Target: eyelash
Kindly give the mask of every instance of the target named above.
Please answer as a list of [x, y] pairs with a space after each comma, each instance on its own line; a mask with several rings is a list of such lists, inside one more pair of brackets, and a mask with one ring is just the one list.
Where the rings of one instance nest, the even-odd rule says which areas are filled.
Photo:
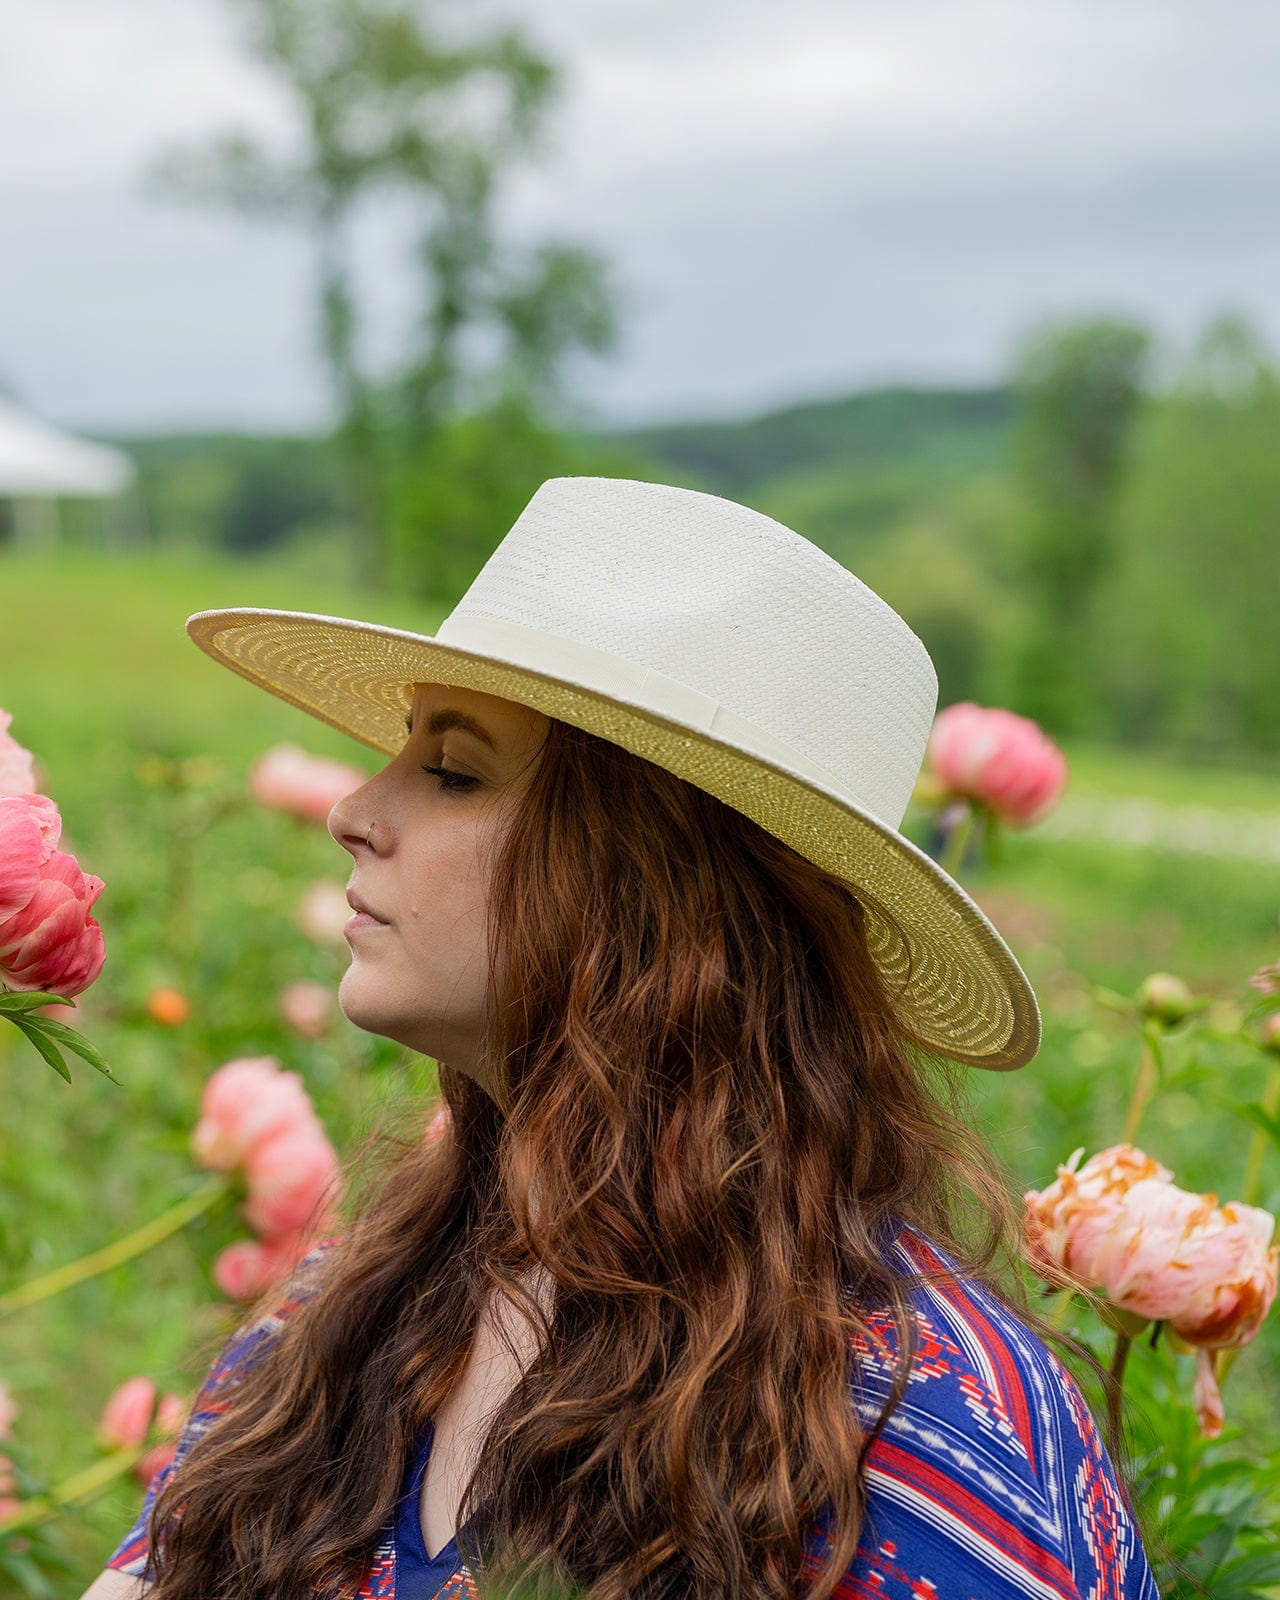
[[451, 789], [458, 790], [469, 788], [477, 784], [479, 780], [469, 775], [456, 773], [441, 767], [435, 767], [423, 764], [422, 770], [440, 778], [442, 788], [447, 790]]

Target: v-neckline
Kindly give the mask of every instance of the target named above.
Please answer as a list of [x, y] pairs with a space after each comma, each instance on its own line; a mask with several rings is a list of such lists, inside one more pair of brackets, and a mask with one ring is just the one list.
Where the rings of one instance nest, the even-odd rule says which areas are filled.
[[399, 1533], [418, 1558], [430, 1568], [441, 1562], [450, 1551], [458, 1555], [458, 1538], [469, 1530], [478, 1517], [474, 1514], [450, 1536], [444, 1545], [433, 1555], [427, 1550], [421, 1516], [421, 1492], [434, 1439], [435, 1425], [434, 1418], [430, 1418], [426, 1423], [419, 1443], [408, 1486], [403, 1497]]

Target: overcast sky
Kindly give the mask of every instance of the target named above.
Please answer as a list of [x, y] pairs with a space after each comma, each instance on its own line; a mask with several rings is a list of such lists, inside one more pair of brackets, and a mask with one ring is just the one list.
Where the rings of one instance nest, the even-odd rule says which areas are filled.
[[[777, 404], [893, 381], [987, 382], [1001, 376], [1018, 335], [1037, 317], [1106, 312], [1145, 318], [1174, 356], [1216, 310], [1239, 309], [1280, 344], [1280, 6], [1259, 0], [661, 0], [435, 0], [432, 11], [514, 21], [564, 68], [565, 82], [539, 162], [509, 173], [498, 204], [502, 237], [529, 244], [550, 236], [592, 245], [607, 257], [627, 298], [622, 345], [610, 363], [581, 363], [576, 390], [602, 420], [619, 422], [746, 414]], [[244, 48], [241, 0], [0, 0], [0, 382], [50, 419], [92, 430], [313, 427], [327, 415], [327, 389], [316, 351], [312, 255], [305, 240], [282, 227], [166, 205], [141, 192], [140, 173], [160, 148], [238, 123], [287, 142], [292, 105]], [[404, 219], [390, 210], [367, 220], [359, 239], [360, 278], [371, 304], [371, 352], [393, 353], [411, 312]]]

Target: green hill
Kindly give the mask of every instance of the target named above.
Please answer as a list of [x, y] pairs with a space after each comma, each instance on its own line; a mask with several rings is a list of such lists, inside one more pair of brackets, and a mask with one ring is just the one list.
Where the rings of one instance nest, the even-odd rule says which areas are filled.
[[877, 475], [892, 465], [925, 476], [984, 471], [1002, 462], [1014, 408], [1011, 394], [1006, 388], [958, 389], [892, 387], [857, 393], [843, 398], [805, 403], [734, 421], [681, 423], [599, 434], [616, 444], [626, 445], [704, 481], [715, 492], [736, 497], [776, 480], [823, 471], [856, 471]]

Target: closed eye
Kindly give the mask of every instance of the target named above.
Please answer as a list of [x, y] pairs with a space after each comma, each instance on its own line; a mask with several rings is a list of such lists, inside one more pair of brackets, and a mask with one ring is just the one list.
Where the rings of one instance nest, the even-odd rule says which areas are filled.
[[442, 789], [465, 789], [477, 785], [480, 780], [470, 775], [454, 772], [448, 769], [424, 764], [421, 769], [440, 778]]

